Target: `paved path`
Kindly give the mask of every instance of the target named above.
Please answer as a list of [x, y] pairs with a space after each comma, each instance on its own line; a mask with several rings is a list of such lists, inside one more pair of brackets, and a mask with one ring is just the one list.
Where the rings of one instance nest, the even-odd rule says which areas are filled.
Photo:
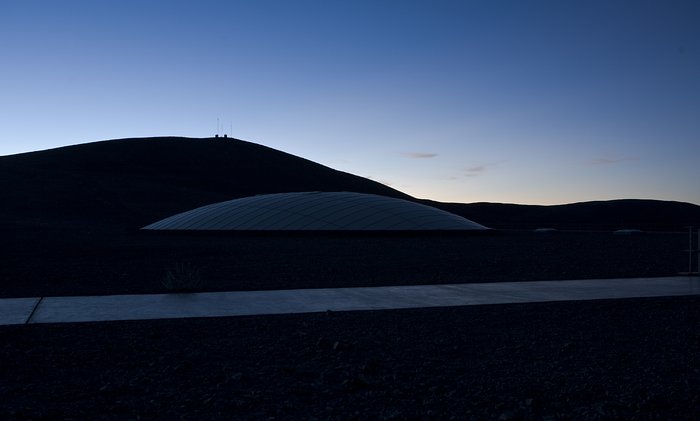
[[54, 323], [229, 316], [300, 313], [333, 311], [369, 310], [513, 303], [691, 295], [700, 295], [700, 277], [678, 277], [583, 280], [485, 283], [324, 289], [312, 289], [169, 294], [91, 296], [0, 299], [0, 325], [36, 323]]

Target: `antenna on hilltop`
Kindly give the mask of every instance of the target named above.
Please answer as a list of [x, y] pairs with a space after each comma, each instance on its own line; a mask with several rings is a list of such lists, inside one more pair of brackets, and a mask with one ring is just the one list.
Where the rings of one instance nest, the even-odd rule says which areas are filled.
[[217, 123], [216, 132], [214, 137], [217, 138], [221, 137], [222, 133], [224, 138], [228, 138], [226, 137], [232, 136], [233, 130], [233, 125], [232, 120], [229, 120], [230, 131], [229, 133], [225, 133], [224, 125], [225, 124], [220, 121], [220, 117], [217, 116]]

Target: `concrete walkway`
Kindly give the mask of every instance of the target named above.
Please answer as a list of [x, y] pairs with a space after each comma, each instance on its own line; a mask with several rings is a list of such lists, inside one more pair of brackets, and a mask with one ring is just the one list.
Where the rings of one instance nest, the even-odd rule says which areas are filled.
[[252, 315], [302, 313], [333, 311], [370, 310], [493, 304], [667, 296], [700, 295], [700, 277], [678, 277], [583, 280], [485, 283], [325, 289], [314, 289], [166, 294], [62, 297], [0, 299], [0, 325], [40, 323], [82, 322]]

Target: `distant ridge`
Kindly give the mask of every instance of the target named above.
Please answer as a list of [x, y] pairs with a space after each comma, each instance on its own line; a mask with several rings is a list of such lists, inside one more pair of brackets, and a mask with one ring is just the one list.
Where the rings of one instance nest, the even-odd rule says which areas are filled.
[[474, 203], [468, 204], [427, 202], [429, 204], [479, 222], [490, 227], [504, 229], [524, 229], [551, 228], [569, 230], [602, 230], [637, 229], [659, 231], [680, 231], [689, 226], [700, 227], [700, 206], [683, 202], [637, 199], [621, 199], [617, 200], [584, 202], [560, 205], [526, 205], [491, 203]]
[[680, 230], [687, 225], [700, 226], [700, 206], [687, 203], [649, 200], [616, 200], [552, 206], [541, 206], [488, 203], [443, 203], [418, 199], [374, 181], [336, 170], [290, 154], [257, 144], [233, 138], [207, 138], [154, 137], [102, 141], [35, 152], [0, 157], [0, 190], [3, 196], [0, 212], [1, 224], [18, 224], [37, 227], [65, 226], [71, 229], [89, 231], [109, 229], [131, 230], [174, 214], [207, 204], [258, 194], [309, 191], [347, 191], [382, 195], [416, 201], [443, 209], [492, 228], [511, 229], [532, 229], [542, 227], [565, 229], [605, 230], [627, 228], [650, 230]]

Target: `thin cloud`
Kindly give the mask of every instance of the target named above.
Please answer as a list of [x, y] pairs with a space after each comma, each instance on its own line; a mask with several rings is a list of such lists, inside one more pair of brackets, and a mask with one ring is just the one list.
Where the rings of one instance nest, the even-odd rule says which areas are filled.
[[587, 165], [599, 166], [612, 165], [624, 162], [633, 161], [637, 161], [639, 158], [629, 158], [625, 157], [619, 158], [614, 158], [605, 157], [601, 158], [598, 158], [587, 161]]
[[420, 159], [427, 159], [435, 157], [439, 155], [437, 153], [415, 152], [403, 152], [402, 155], [409, 158]]
[[462, 175], [465, 177], [474, 177], [478, 176], [483, 173], [487, 170], [487, 165], [483, 164], [479, 165], [465, 168], [462, 171]]
[[485, 173], [485, 172], [490, 171], [491, 168], [496, 167], [500, 165], [506, 161], [495, 161], [491, 162], [486, 162], [478, 163], [472, 166], [466, 167], [461, 170], [462, 177], [475, 177]]
[[474, 174], [475, 173], [480, 173], [485, 171], [486, 170], [486, 166], [484, 165], [477, 165], [479, 166], [468, 167], [470, 168], [465, 168], [465, 172]]

